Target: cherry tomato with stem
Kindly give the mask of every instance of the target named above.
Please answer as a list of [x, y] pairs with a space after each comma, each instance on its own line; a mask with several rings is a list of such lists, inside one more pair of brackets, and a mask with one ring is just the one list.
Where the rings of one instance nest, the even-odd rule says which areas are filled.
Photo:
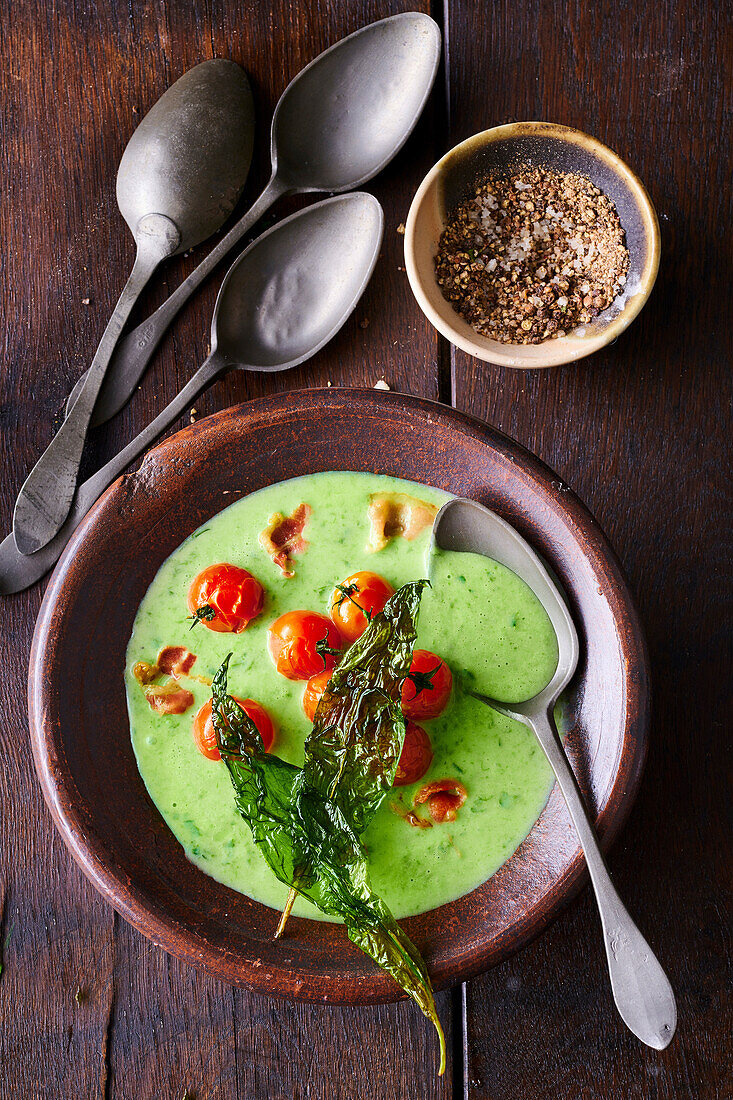
[[365, 631], [371, 618], [382, 610], [395, 591], [394, 587], [380, 575], [367, 571], [360, 571], [351, 575], [341, 584], [335, 587], [330, 599], [329, 610], [330, 617], [345, 639], [350, 642], [357, 640]]
[[264, 603], [264, 590], [259, 580], [243, 568], [227, 563], [219, 563], [207, 567], [195, 577], [189, 589], [187, 603], [195, 627], [200, 621], [209, 629], [217, 632], [240, 633], [261, 613]]
[[302, 610], [295, 610], [282, 614], [268, 629], [268, 650], [279, 673], [291, 680], [308, 680], [319, 672], [333, 669], [342, 655], [344, 643], [338, 630], [328, 617], [317, 612]]
[[418, 721], [437, 717], [446, 709], [452, 690], [452, 675], [449, 667], [439, 656], [427, 650], [415, 650], [408, 676], [404, 682], [402, 692], [402, 710], [405, 718]]
[[[218, 748], [212, 715], [212, 702], [209, 698], [201, 707], [196, 714], [193, 721], [193, 734], [195, 743], [200, 752], [210, 760], [221, 760]], [[236, 701], [256, 726], [262, 738], [265, 751], [270, 751], [275, 739], [275, 729], [273, 721], [267, 710], [255, 700], [234, 697]]]

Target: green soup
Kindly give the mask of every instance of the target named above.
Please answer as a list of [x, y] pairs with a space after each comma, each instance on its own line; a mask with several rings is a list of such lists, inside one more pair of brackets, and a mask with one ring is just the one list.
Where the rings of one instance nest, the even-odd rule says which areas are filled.
[[[203, 758], [192, 741], [192, 717], [211, 694], [206, 684], [187, 682], [196, 704], [182, 715], [158, 715], [151, 710], [131, 671], [138, 660], [153, 661], [162, 645], [186, 645], [198, 655], [193, 672], [210, 678], [231, 650], [230, 694], [257, 699], [273, 715], [278, 731], [273, 751], [292, 763], [303, 764], [303, 745], [311, 727], [300, 706], [304, 685], [279, 676], [266, 651], [267, 626], [285, 611], [303, 608], [325, 612], [333, 585], [361, 568], [380, 573], [395, 587], [427, 575], [430, 534], [428, 529], [411, 542], [396, 537], [378, 554], [367, 553], [369, 495], [379, 491], [405, 491], [439, 506], [449, 497], [435, 489], [380, 475], [335, 472], [310, 475], [271, 486], [236, 502], [196, 531], [161, 566], [138, 610], [127, 652], [126, 686], [133, 747], [142, 778], [159, 811], [191, 860], [207, 874], [266, 905], [282, 909], [287, 893], [256, 849], [248, 828], [235, 810], [232, 787], [225, 764]], [[442, 656], [454, 674], [452, 702], [438, 719], [423, 722], [434, 747], [433, 765], [417, 785], [397, 788], [385, 799], [364, 835], [374, 887], [398, 918], [426, 911], [463, 895], [490, 877], [520, 845], [544, 807], [554, 779], [532, 733], [463, 693], [467, 686], [507, 702], [530, 698], [550, 680], [558, 660], [555, 635], [544, 609], [528, 587], [507, 568], [478, 555], [438, 553], [430, 564], [433, 587], [422, 597], [417, 646]], [[261, 580], [267, 594], [263, 614], [240, 635], [217, 633], [199, 623], [191, 633], [186, 598], [191, 579], [207, 565], [225, 561], [246, 568]], [[455, 821], [423, 829], [412, 827], [390, 807], [397, 800], [410, 808], [414, 792], [427, 781], [447, 777], [461, 780], [469, 794]], [[295, 558], [295, 577], [286, 580], [260, 547], [257, 537], [274, 511], [288, 515], [303, 501], [313, 508], [305, 533], [310, 548]], [[325, 919], [310, 903], [299, 897], [293, 912], [316, 919]]]

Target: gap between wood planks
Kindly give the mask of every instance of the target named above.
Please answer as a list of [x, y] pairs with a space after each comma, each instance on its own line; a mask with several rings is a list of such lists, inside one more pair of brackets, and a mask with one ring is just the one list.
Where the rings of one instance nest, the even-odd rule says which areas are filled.
[[[434, 130], [435, 140], [433, 152], [434, 161], [439, 160], [450, 145], [450, 84], [448, 76], [450, 51], [448, 13], [448, 7], [444, 0], [430, 0], [430, 14], [440, 27], [443, 39], [442, 55], [433, 93], [435, 126]], [[467, 1100], [466, 1081], [467, 1038], [466, 1017], [467, 1000], [465, 982], [450, 990], [452, 1087], [454, 1100]], [[450, 342], [437, 332], [437, 397], [439, 402], [454, 407], [454, 380], [452, 348]]]

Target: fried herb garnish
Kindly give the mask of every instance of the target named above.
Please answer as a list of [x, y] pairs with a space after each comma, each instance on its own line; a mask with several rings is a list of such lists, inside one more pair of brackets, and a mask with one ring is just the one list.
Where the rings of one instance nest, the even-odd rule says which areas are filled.
[[228, 656], [214, 677], [212, 714], [219, 750], [232, 778], [237, 808], [252, 831], [253, 838], [278, 879], [307, 897], [325, 914], [343, 918], [349, 938], [394, 978], [435, 1025], [440, 1040], [440, 1073], [445, 1068], [445, 1043], [425, 962], [370, 884], [366, 853], [359, 837], [392, 784], [404, 737], [405, 723], [399, 707], [400, 690], [410, 666], [421, 593], [426, 581], [406, 585], [396, 593], [349, 650], [333, 674], [316, 711], [314, 726], [305, 746], [306, 760], [302, 770], [266, 752], [255, 725], [227, 692]]
[[404, 739], [405, 723], [400, 706], [401, 688], [410, 667], [416, 636], [416, 622], [422, 593], [427, 581], [418, 581], [405, 585], [389, 599], [382, 612], [374, 616], [364, 633], [350, 647], [329, 681], [315, 713], [313, 729], [305, 744], [305, 772], [312, 787], [338, 802], [353, 828], [359, 833], [365, 829], [385, 795], [392, 787]]

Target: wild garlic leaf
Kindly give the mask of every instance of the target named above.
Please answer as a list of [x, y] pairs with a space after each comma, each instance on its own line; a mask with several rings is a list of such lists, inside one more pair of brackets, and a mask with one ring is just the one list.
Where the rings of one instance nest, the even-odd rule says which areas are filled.
[[352, 828], [359, 834], [364, 830], [392, 785], [404, 741], [405, 723], [400, 704], [402, 685], [409, 671], [416, 637], [417, 620], [422, 592], [428, 581], [407, 583], [389, 599], [382, 612], [373, 616], [364, 633], [349, 649], [329, 680], [316, 712], [313, 729], [305, 744], [304, 774], [309, 784], [324, 796], [337, 801]]
[[391, 976], [434, 1024], [440, 1040], [440, 1073], [445, 1067], [445, 1043], [424, 961], [380, 897], [371, 888], [365, 851], [359, 836], [392, 783], [403, 741], [405, 724], [399, 706], [400, 691], [411, 662], [420, 598], [425, 582], [415, 582], [401, 588], [348, 652], [329, 682], [317, 712], [313, 731], [306, 744], [306, 765], [301, 770], [266, 752], [256, 726], [227, 692], [228, 656], [218, 671], [212, 685], [212, 715], [219, 748], [233, 783], [237, 808], [249, 826], [256, 844], [276, 876], [305, 896], [326, 914], [343, 918], [349, 938]]

